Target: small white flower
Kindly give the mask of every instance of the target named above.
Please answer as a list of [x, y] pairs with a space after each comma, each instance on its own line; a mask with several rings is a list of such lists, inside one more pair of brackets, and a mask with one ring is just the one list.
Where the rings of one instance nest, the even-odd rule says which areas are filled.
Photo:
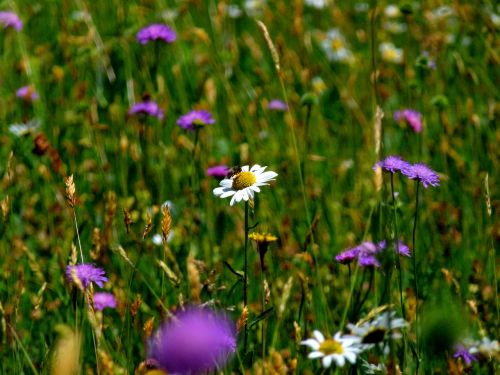
[[232, 197], [230, 203], [231, 206], [243, 200], [246, 201], [253, 199], [255, 192], [260, 192], [260, 186], [269, 185], [268, 182], [273, 181], [277, 174], [277, 173], [270, 171], [265, 171], [266, 166], [262, 167], [257, 164], [249, 168], [248, 165], [242, 167], [235, 173], [222, 180], [219, 187], [213, 190], [213, 194], [222, 198]]
[[385, 339], [390, 335], [393, 340], [403, 338], [399, 330], [407, 326], [407, 322], [403, 319], [399, 318], [395, 318], [395, 311], [390, 312], [385, 312], [377, 316], [373, 319], [366, 321], [359, 322], [355, 325], [350, 323], [347, 325], [353, 335], [359, 337], [361, 346], [363, 350], [372, 349], [376, 344], [383, 348]]
[[13, 134], [18, 137], [20, 137], [36, 131], [41, 127], [41, 121], [38, 119], [34, 118], [26, 123], [16, 123], [9, 125], [9, 132]]
[[346, 360], [352, 364], [356, 363], [356, 357], [361, 351], [359, 345], [359, 338], [345, 335], [343, 337], [339, 331], [331, 338], [325, 339], [324, 335], [319, 331], [315, 330], [313, 333], [314, 338], [307, 339], [301, 342], [301, 345], [309, 346], [313, 351], [309, 352], [308, 359], [322, 358], [322, 364], [325, 368], [329, 367], [334, 360], [337, 366], [341, 367], [345, 366]]
[[402, 49], [396, 48], [393, 43], [388, 42], [384, 42], [379, 45], [379, 49], [381, 53], [383, 61], [399, 64], [403, 63], [403, 53]]
[[386, 366], [382, 363], [376, 364], [370, 363], [366, 361], [363, 360], [362, 366], [363, 366], [365, 375], [366, 374], [374, 374], [372, 375], [381, 374], [387, 374], [387, 370]]
[[155, 245], [159, 246], [162, 245], [163, 239], [162, 240], [162, 235], [158, 234], [156, 234], [152, 237], [152, 241]]
[[500, 353], [500, 343], [496, 340], [492, 340], [487, 337], [483, 337], [480, 341], [475, 342], [469, 349], [470, 354], [475, 354], [479, 353], [489, 359], [494, 357]]
[[393, 18], [397, 17], [401, 15], [401, 12], [399, 7], [393, 4], [389, 4], [384, 10], [384, 13], [387, 18]]
[[354, 63], [354, 57], [352, 53], [348, 48], [344, 37], [338, 28], [328, 30], [326, 37], [322, 40], [321, 45], [327, 56], [330, 61], [334, 61], [346, 63]]
[[323, 9], [329, 5], [329, 0], [305, 0], [305, 4], [309, 6], [313, 7], [317, 9]]

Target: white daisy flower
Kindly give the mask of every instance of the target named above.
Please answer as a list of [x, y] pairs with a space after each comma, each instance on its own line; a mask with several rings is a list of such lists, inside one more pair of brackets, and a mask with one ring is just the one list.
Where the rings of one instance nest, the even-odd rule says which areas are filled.
[[379, 48], [382, 58], [384, 61], [393, 63], [400, 64], [403, 62], [403, 50], [395, 47], [393, 43], [388, 42], [384, 42], [379, 45]]
[[324, 335], [319, 331], [315, 330], [313, 333], [314, 338], [308, 339], [301, 342], [301, 345], [309, 346], [313, 351], [309, 353], [308, 358], [312, 359], [317, 358], [322, 358], [322, 364], [325, 368], [329, 367], [334, 360], [338, 367], [344, 367], [346, 360], [353, 364], [356, 362], [356, 357], [361, 351], [359, 344], [359, 338], [354, 336], [341, 335], [338, 331], [332, 338], [325, 339]]
[[330, 61], [333, 61], [345, 63], [354, 63], [354, 56], [348, 48], [346, 41], [344, 37], [338, 28], [333, 28], [328, 31], [325, 38], [321, 41], [321, 45], [327, 56]]
[[353, 335], [359, 337], [361, 346], [363, 350], [372, 349], [376, 344], [383, 348], [385, 339], [386, 340], [390, 334], [391, 340], [401, 339], [402, 337], [399, 329], [407, 327], [407, 322], [403, 319], [399, 318], [395, 318], [395, 311], [389, 312], [387, 311], [372, 319], [359, 322], [355, 325], [350, 323], [347, 325]]
[[317, 9], [323, 9], [329, 5], [329, 0], [305, 0], [305, 4], [311, 7], [313, 7]]
[[474, 345], [469, 348], [469, 352], [472, 354], [480, 354], [489, 359], [493, 358], [500, 353], [500, 343], [496, 340], [492, 340], [487, 337], [483, 337], [480, 341], [475, 342]]
[[242, 200], [247, 201], [253, 199], [255, 192], [260, 192], [260, 186], [269, 185], [268, 182], [273, 180], [278, 174], [271, 171], [265, 171], [266, 166], [262, 167], [257, 164], [249, 168], [249, 165], [238, 168], [238, 171], [224, 179], [220, 183], [220, 187], [214, 189], [213, 191], [214, 195], [224, 198], [231, 197], [230, 205], [232, 206]]
[[399, 17], [401, 14], [400, 8], [397, 6], [393, 4], [391, 4], [385, 7], [387, 8], [384, 9], [384, 13], [387, 18], [392, 18]]

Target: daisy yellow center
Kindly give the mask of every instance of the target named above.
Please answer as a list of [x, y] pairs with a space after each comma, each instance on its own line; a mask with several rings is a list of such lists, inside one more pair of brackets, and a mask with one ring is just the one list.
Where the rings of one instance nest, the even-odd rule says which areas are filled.
[[237, 175], [233, 177], [232, 188], [235, 190], [241, 190], [249, 187], [256, 183], [257, 180], [255, 174], [249, 171], [245, 172], [241, 172], [237, 174]]
[[332, 339], [327, 339], [321, 343], [319, 348], [318, 350], [326, 355], [337, 354], [341, 354], [345, 351], [344, 350], [340, 342], [337, 341]]
[[343, 42], [341, 39], [333, 39], [331, 42], [331, 47], [333, 51], [337, 51], [344, 47]]

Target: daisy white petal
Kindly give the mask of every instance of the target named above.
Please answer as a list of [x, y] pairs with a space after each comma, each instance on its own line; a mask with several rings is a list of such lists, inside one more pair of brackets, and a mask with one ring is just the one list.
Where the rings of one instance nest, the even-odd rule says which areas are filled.
[[323, 353], [316, 351], [312, 352], [308, 355], [309, 360], [310, 359], [314, 359], [323, 357], [324, 355]]
[[322, 362], [322, 363], [325, 368], [330, 367], [332, 360], [332, 356], [328, 355], [330, 356], [327, 356], [323, 357]]
[[317, 341], [321, 343], [325, 341], [325, 337], [324, 336], [320, 331], [316, 330], [314, 332], [313, 330], [313, 335], [316, 339]]

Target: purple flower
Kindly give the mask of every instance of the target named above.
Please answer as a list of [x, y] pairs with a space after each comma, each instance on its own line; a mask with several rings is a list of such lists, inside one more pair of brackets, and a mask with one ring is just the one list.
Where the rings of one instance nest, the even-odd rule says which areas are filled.
[[210, 124], [214, 124], [215, 122], [210, 112], [203, 110], [192, 110], [186, 114], [179, 117], [176, 124], [185, 129], [189, 130], [193, 130], [197, 127], [199, 127]]
[[348, 264], [357, 259], [359, 266], [364, 267], [380, 267], [380, 263], [376, 258], [376, 254], [380, 251], [379, 247], [370, 241], [366, 241], [361, 244], [353, 248], [350, 248], [342, 252], [335, 257], [336, 261], [343, 264]]
[[206, 173], [209, 177], [210, 176], [218, 178], [224, 178], [228, 173], [230, 169], [228, 166], [224, 165], [218, 165], [211, 167], [207, 168]]
[[104, 283], [108, 281], [108, 279], [105, 275], [105, 271], [102, 269], [91, 264], [81, 264], [77, 265], [68, 265], [66, 269], [66, 275], [70, 282], [77, 283], [77, 279], [82, 284], [83, 288], [87, 288], [88, 284], [89, 286], [92, 281], [100, 287], [103, 287]]
[[[400, 240], [399, 241], [398, 247], [399, 249], [399, 254], [404, 256], [409, 257], [411, 256], [409, 247]], [[387, 247], [387, 241], [385, 240], [378, 242], [377, 246], [381, 251], [386, 249]]]
[[348, 264], [350, 263], [357, 258], [359, 250], [355, 247], [356, 248], [350, 248], [345, 250], [340, 253], [335, 257], [336, 261], [342, 264]]
[[167, 43], [173, 43], [176, 39], [176, 34], [174, 30], [167, 26], [163, 24], [152, 24], [148, 26], [141, 29], [137, 34], [137, 38], [138, 42], [142, 44], [146, 44], [150, 41], [158, 40], [162, 40]]
[[6, 29], [10, 27], [16, 29], [14, 30], [19, 31], [22, 29], [23, 25], [22, 21], [20, 19], [16, 13], [8, 11], [0, 11], [0, 25], [3, 25], [3, 28]]
[[145, 100], [145, 101], [134, 104], [130, 109], [128, 113], [130, 115], [134, 115], [138, 114], [147, 115], [151, 116], [156, 117], [160, 120], [162, 120], [164, 116], [163, 110], [161, 109], [155, 101], [149, 100]]
[[95, 309], [101, 311], [106, 308], [116, 308], [116, 300], [114, 295], [110, 293], [106, 292], [96, 292], [93, 297]]
[[277, 99], [274, 99], [269, 102], [267, 107], [269, 110], [286, 111], [288, 108], [287, 104], [281, 100]]
[[415, 163], [417, 164], [410, 165], [402, 170], [402, 173], [410, 179], [416, 179], [421, 182], [426, 189], [428, 185], [435, 186], [440, 186], [440, 179], [437, 173], [425, 164], [423, 163]]
[[161, 368], [168, 373], [183, 374], [193, 374], [206, 373], [221, 369], [236, 350], [236, 331], [235, 324], [226, 316], [209, 309], [205, 309], [198, 307], [194, 307], [178, 314], [159, 329], [150, 343], [149, 358], [156, 360]]
[[382, 168], [382, 169], [391, 173], [395, 173], [402, 170], [404, 168], [410, 167], [410, 163], [409, 163], [404, 160], [399, 156], [389, 156], [384, 159], [379, 161], [373, 166], [373, 170], [375, 171], [378, 167]]
[[462, 358], [466, 365], [466, 366], [470, 366], [471, 365], [473, 361], [477, 361], [477, 357], [473, 354], [469, 352], [467, 348], [462, 345], [459, 344], [455, 346], [455, 352], [453, 356], [455, 358]]
[[376, 253], [380, 250], [374, 243], [369, 241], [365, 241], [357, 247], [358, 249], [358, 262], [361, 267], [380, 267], [380, 263], [376, 258]]
[[396, 111], [394, 114], [394, 120], [398, 122], [403, 121], [403, 120], [413, 129], [415, 133], [420, 133], [423, 128], [422, 120], [422, 116], [419, 112], [412, 109], [405, 109], [400, 111]]
[[32, 86], [28, 85], [20, 88], [16, 91], [16, 96], [21, 99], [28, 102], [32, 102], [38, 100], [39, 96], [35, 89]]

